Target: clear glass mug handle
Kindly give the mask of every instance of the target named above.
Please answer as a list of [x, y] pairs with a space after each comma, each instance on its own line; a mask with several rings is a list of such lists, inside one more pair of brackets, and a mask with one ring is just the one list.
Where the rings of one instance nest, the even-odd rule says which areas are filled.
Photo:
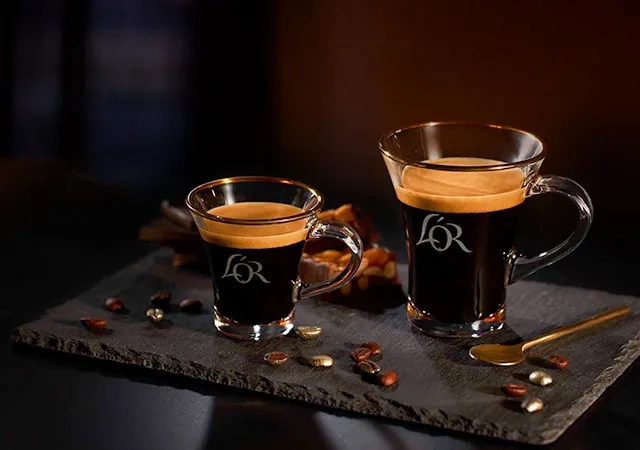
[[294, 283], [292, 298], [294, 303], [299, 300], [323, 294], [341, 287], [349, 283], [356, 273], [360, 265], [363, 251], [363, 245], [359, 236], [355, 230], [349, 226], [341, 223], [324, 221], [317, 221], [312, 227], [308, 235], [309, 238], [332, 238], [340, 240], [348, 247], [351, 252], [351, 257], [349, 262], [343, 271], [339, 274], [331, 279], [309, 284], [303, 282], [299, 276]]
[[586, 191], [577, 183], [570, 179], [553, 175], [538, 176], [532, 183], [526, 197], [547, 193], [557, 193], [565, 196], [572, 200], [577, 207], [579, 212], [578, 224], [572, 234], [564, 241], [550, 250], [531, 257], [520, 256], [513, 248], [508, 256], [507, 271], [507, 284], [511, 284], [534, 273], [539, 270], [552, 264], [568, 255], [579, 246], [586, 236], [590, 228], [594, 212], [591, 200]]

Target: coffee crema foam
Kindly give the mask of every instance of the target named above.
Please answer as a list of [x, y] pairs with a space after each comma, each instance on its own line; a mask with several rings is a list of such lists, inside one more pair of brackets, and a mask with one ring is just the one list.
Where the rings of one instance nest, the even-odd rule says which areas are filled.
[[[503, 210], [516, 206], [524, 201], [526, 194], [526, 190], [524, 186], [524, 172], [519, 168], [472, 172], [459, 172], [406, 166], [402, 172], [401, 185], [395, 187], [397, 198], [406, 205], [425, 210], [447, 213], [482, 213]], [[456, 166], [486, 166], [506, 163], [502, 161], [480, 158], [452, 157], [428, 161], [429, 163]]]
[[[247, 249], [264, 249], [281, 247], [294, 244], [306, 239], [308, 232], [306, 225], [308, 219], [303, 219], [279, 224], [267, 225], [240, 225], [223, 223], [208, 219], [203, 219], [204, 227], [199, 226], [200, 235], [205, 241], [220, 246]], [[272, 219], [289, 217], [304, 212], [301, 208], [291, 205], [272, 202], [242, 202], [231, 204], [223, 205], [210, 209], [207, 213], [225, 218], [238, 219]]]

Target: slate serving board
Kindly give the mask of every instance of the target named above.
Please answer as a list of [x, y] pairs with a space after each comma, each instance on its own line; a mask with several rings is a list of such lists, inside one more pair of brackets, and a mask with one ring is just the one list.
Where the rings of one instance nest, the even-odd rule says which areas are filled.
[[[48, 311], [39, 319], [17, 328], [12, 335], [14, 342], [95, 358], [140, 366], [342, 410], [533, 444], [545, 444], [555, 441], [640, 354], [640, 334], [639, 299], [601, 292], [523, 281], [510, 288], [508, 299], [508, 329], [492, 339], [499, 342], [528, 338], [566, 323], [584, 318], [608, 308], [625, 304], [632, 307], [631, 314], [601, 327], [530, 350], [528, 362], [514, 367], [496, 367], [484, 365], [468, 358], [468, 348], [479, 341], [433, 339], [413, 330], [406, 321], [404, 307], [400, 306], [381, 313], [364, 312], [315, 300], [302, 301], [296, 308], [297, 323], [323, 326], [323, 335], [317, 341], [304, 341], [292, 336], [264, 342], [241, 342], [228, 339], [216, 333], [211, 320], [211, 285], [208, 276], [172, 269], [169, 250], [163, 249], [148, 256], [108, 278], [78, 297]], [[364, 382], [354, 371], [349, 353], [359, 342], [374, 339], [384, 348], [384, 355], [379, 364], [398, 373], [399, 383], [393, 388], [384, 388]], [[166, 325], [158, 328], [147, 322], [144, 314], [149, 305], [149, 297], [158, 290], [171, 290], [176, 301], [188, 297], [201, 298], [206, 305], [199, 316], [176, 311], [169, 313]], [[542, 388], [528, 384], [525, 376], [542, 365], [537, 358], [557, 352], [569, 357], [570, 365], [564, 371], [548, 370], [556, 380], [551, 387]], [[543, 411], [533, 414], [520, 413], [518, 401], [507, 399], [499, 390], [500, 384], [517, 382], [528, 385], [531, 393], [540, 397], [547, 405]], [[85, 316], [108, 317], [111, 333], [93, 335], [80, 326], [78, 319]], [[300, 357], [329, 353], [335, 360], [334, 368], [314, 369], [301, 364]], [[130, 312], [125, 315], [114, 315], [101, 308], [106, 297], [121, 294]], [[281, 367], [269, 367], [262, 360], [264, 352], [283, 349], [293, 357]]]

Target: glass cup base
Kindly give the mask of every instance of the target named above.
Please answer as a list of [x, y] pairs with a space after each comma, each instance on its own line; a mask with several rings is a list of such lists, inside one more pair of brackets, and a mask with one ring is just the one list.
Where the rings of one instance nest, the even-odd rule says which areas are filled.
[[254, 325], [241, 324], [218, 314], [214, 308], [213, 321], [216, 329], [225, 335], [234, 339], [245, 340], [251, 340], [255, 341], [276, 338], [287, 334], [294, 328], [294, 310], [286, 317], [270, 323]]
[[496, 332], [502, 329], [505, 323], [505, 308], [503, 307], [486, 319], [467, 323], [455, 324], [438, 321], [416, 308], [410, 300], [407, 303], [407, 316], [410, 323], [416, 328], [422, 332], [431, 336], [451, 338], [479, 338]]

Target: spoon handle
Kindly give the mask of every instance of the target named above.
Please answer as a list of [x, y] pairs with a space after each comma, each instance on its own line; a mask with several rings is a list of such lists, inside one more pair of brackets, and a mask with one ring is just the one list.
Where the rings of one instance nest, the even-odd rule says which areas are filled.
[[523, 350], [525, 350], [536, 345], [559, 338], [571, 333], [579, 331], [628, 314], [630, 310], [626, 305], [622, 307], [619, 307], [600, 313], [578, 322], [558, 328], [531, 339], [523, 343]]

